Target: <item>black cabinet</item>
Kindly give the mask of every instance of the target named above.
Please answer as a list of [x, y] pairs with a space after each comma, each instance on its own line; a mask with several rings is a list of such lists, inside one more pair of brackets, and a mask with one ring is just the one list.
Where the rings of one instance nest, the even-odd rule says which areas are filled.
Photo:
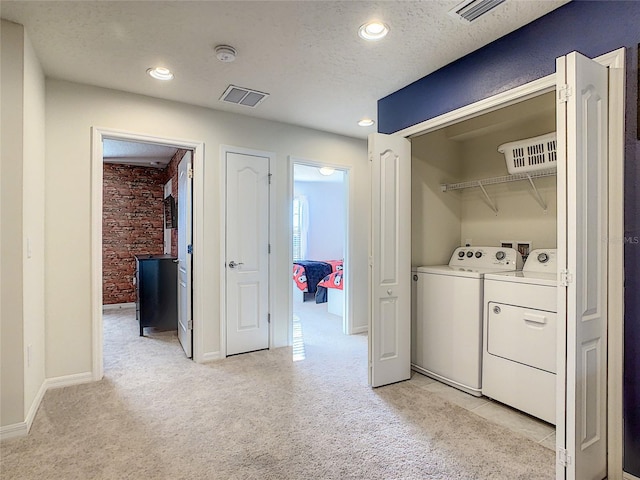
[[136, 276], [137, 294], [136, 313], [140, 328], [140, 335], [143, 336], [143, 327], [152, 327], [162, 330], [177, 330], [178, 307], [177, 302], [178, 289], [177, 280], [177, 258], [167, 255], [145, 255], [136, 257]]

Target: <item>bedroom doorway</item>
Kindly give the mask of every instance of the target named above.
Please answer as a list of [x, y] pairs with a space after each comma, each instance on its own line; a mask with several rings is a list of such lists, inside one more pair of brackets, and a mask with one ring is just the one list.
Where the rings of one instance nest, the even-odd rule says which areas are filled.
[[322, 163], [291, 159], [291, 244], [292, 276], [291, 327], [294, 349], [294, 360], [304, 358], [304, 343], [320, 344], [320, 338], [339, 337], [351, 333], [348, 312], [348, 284], [346, 280], [348, 269], [348, 170]]
[[[92, 127], [91, 177], [92, 203], [92, 263], [91, 267], [92, 287], [92, 379], [101, 380], [104, 373], [104, 332], [103, 309], [126, 313], [124, 321], [132, 321], [139, 328], [137, 293], [138, 282], [131, 270], [136, 254], [151, 265], [156, 260], [163, 265], [171, 262], [178, 239], [175, 207], [178, 185], [177, 178], [172, 178], [169, 196], [169, 163], [175, 166], [187, 153], [194, 165], [194, 172], [202, 171], [204, 143], [195, 141], [179, 140], [111, 129]], [[191, 355], [185, 351], [185, 355], [201, 362], [201, 330], [198, 322], [189, 322], [189, 344], [193, 345]], [[198, 283], [189, 281], [187, 289], [195, 300], [193, 310], [198, 312]], [[125, 226], [127, 216], [148, 230], [129, 235], [134, 225]], [[149, 334], [149, 327], [159, 331], [164, 330], [166, 325], [144, 324], [142, 334]], [[108, 269], [115, 263], [114, 258], [122, 264], [122, 272], [109, 273]], [[194, 215], [193, 232], [200, 234], [201, 217]], [[151, 220], [138, 221], [144, 209], [152, 209], [148, 215]], [[165, 232], [171, 226], [171, 245], [165, 244]], [[176, 336], [169, 334], [178, 351], [183, 349]], [[200, 177], [196, 174], [191, 175], [196, 186]], [[113, 237], [125, 233], [130, 236], [126, 239]], [[173, 255], [164, 255], [167, 245]], [[126, 208], [121, 203], [126, 201], [130, 204]], [[115, 252], [115, 247], [127, 249]], [[195, 201], [189, 196], [188, 203]], [[197, 192], [201, 194], [201, 189], [195, 188]], [[118, 290], [112, 284], [125, 290]], [[162, 294], [163, 301], [168, 297]], [[150, 314], [154, 321], [157, 317]]]

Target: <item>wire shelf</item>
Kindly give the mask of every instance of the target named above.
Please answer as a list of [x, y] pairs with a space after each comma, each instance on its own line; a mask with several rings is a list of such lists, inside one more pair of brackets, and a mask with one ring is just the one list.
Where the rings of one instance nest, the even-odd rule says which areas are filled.
[[552, 176], [556, 176], [556, 168], [550, 169], [518, 173], [505, 176], [489, 178], [450, 184], [441, 184], [442, 192], [471, 188], [480, 188], [486, 200], [488, 205], [495, 214], [498, 215], [498, 207], [486, 191], [485, 186], [527, 180], [530, 184], [533, 190], [536, 199], [545, 212], [547, 211], [547, 205], [535, 185], [532, 179]]
[[499, 184], [545, 177], [556, 175], [556, 168], [551, 169], [541, 170], [536, 172], [520, 173], [498, 177], [495, 177], [458, 183], [446, 184], [441, 185], [442, 191], [444, 192], [452, 190], [457, 190], [484, 186], [489, 185]]

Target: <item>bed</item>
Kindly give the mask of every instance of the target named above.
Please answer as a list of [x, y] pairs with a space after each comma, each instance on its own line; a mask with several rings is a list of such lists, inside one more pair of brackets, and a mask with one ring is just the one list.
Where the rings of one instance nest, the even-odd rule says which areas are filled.
[[294, 261], [293, 270], [293, 288], [295, 301], [306, 301], [311, 299], [315, 299], [317, 304], [327, 302], [326, 287], [322, 287], [318, 296], [318, 284], [331, 274], [338, 272], [342, 272], [343, 266], [343, 260], [337, 260], [317, 261], [307, 260]]
[[323, 280], [318, 283], [316, 295], [316, 299], [323, 294], [323, 289], [326, 296], [328, 312], [342, 317], [344, 314], [344, 308], [343, 269], [341, 269], [326, 276]]

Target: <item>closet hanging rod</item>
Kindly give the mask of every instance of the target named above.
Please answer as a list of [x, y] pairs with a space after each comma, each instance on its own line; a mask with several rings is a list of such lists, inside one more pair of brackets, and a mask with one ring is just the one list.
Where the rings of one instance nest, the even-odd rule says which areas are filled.
[[554, 167], [553, 169], [543, 170], [525, 173], [520, 173], [498, 177], [489, 178], [449, 184], [442, 184], [441, 188], [443, 192], [483, 186], [497, 184], [507, 183], [517, 181], [527, 180], [551, 176], [556, 176], [556, 170]]

